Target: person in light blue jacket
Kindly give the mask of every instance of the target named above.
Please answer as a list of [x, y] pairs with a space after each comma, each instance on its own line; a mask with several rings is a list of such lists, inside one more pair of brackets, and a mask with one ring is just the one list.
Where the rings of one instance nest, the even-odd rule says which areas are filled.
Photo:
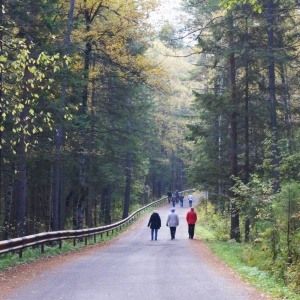
[[168, 216], [166, 224], [167, 227], [168, 225], [170, 229], [171, 239], [171, 240], [175, 239], [176, 229], [176, 228], [179, 224], [179, 218], [177, 214], [175, 212], [175, 208], [173, 208], [172, 207], [171, 212]]
[[193, 200], [193, 196], [191, 195], [188, 196], [189, 206], [192, 207]]

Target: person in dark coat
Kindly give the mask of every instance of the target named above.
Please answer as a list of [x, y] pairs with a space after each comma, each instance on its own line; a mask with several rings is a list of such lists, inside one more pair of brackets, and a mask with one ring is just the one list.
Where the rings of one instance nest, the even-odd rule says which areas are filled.
[[168, 203], [170, 203], [172, 196], [172, 194], [170, 190], [167, 194], [168, 199]]
[[173, 207], [175, 207], [177, 199], [175, 194], [173, 194], [172, 197], [172, 203]]
[[161, 219], [158, 213], [154, 210], [149, 220], [148, 225], [151, 229], [151, 240], [157, 240], [158, 230], [161, 226]]

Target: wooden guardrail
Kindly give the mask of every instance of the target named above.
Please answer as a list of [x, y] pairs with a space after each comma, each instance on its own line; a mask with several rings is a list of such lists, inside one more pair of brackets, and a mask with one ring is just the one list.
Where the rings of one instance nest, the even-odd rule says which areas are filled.
[[[96, 238], [99, 233], [102, 237], [103, 233], [106, 233], [108, 237], [110, 231], [113, 233], [114, 230], [120, 229], [127, 224], [134, 220], [134, 218], [142, 212], [150, 207], [159, 205], [168, 198], [166, 196], [139, 209], [126, 218], [116, 223], [104, 226], [79, 230], [70, 230], [56, 231], [40, 233], [12, 239], [0, 241], [0, 254], [2, 254], [10, 252], [19, 251], [19, 256], [21, 259], [23, 249], [32, 246], [40, 245], [42, 254], [44, 251], [44, 247], [45, 243], [57, 241], [60, 249], [62, 246], [62, 240], [73, 239], [73, 245], [76, 246], [76, 240], [84, 238], [85, 245], [87, 245], [87, 237], [94, 236], [94, 242], [96, 242]], [[194, 192], [194, 188], [189, 190], [182, 191], [183, 193], [190, 192]]]

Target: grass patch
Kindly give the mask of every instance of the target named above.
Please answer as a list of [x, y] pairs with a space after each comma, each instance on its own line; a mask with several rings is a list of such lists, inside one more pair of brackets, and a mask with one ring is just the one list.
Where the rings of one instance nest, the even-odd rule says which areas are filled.
[[247, 249], [248, 245], [244, 243], [238, 243], [230, 241], [225, 242], [216, 240], [214, 237], [214, 233], [208, 228], [201, 226], [196, 226], [196, 235], [201, 238], [213, 252], [229, 266], [233, 269], [247, 282], [254, 286], [262, 292], [271, 296], [276, 299], [289, 299], [293, 300], [300, 299], [300, 294], [292, 291], [287, 287], [282, 280], [278, 280], [269, 272], [260, 270], [255, 266], [249, 266], [243, 258], [243, 252]]

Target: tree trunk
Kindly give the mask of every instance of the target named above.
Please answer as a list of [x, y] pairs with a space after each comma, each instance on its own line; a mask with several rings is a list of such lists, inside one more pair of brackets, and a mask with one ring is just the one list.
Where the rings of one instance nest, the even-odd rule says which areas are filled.
[[93, 153], [94, 149], [95, 129], [95, 113], [94, 109], [95, 103], [95, 82], [93, 79], [92, 84], [92, 91], [90, 109], [90, 132], [88, 138], [88, 142], [89, 164], [89, 170], [88, 175], [89, 173], [88, 190], [87, 202], [86, 215], [86, 222], [88, 227], [92, 227], [93, 225], [92, 215], [93, 209], [93, 179], [94, 177], [93, 172], [94, 158]]
[[105, 216], [104, 221], [105, 219], [105, 224], [107, 225], [111, 224], [112, 221], [111, 216], [111, 201], [112, 191], [112, 187], [110, 185], [106, 188], [105, 207]]
[[[223, 159], [222, 150], [223, 152], [222, 145], [222, 141], [223, 137], [222, 133], [223, 123], [223, 119], [222, 115], [219, 115], [217, 120], [216, 121], [216, 126], [218, 129], [218, 135], [216, 143], [217, 143], [218, 151], [218, 160], [220, 166], [221, 164]], [[219, 80], [218, 84], [216, 81], [215, 86], [215, 91], [219, 94], [221, 95], [223, 93], [224, 77], [223, 71], [220, 77], [219, 76]], [[218, 179], [217, 194], [221, 196], [223, 193], [223, 188], [222, 183], [220, 179]], [[222, 63], [222, 71], [223, 69], [224, 67]]]
[[287, 256], [288, 254], [287, 262], [290, 263], [292, 262], [292, 257], [291, 240], [292, 239], [291, 234], [291, 226], [292, 208], [292, 199], [293, 195], [291, 194], [291, 190], [289, 187], [288, 196], [288, 206], [287, 223]]
[[177, 183], [176, 178], [177, 180], [176, 171], [176, 160], [174, 150], [171, 150], [171, 155], [170, 159], [171, 165], [171, 172], [172, 178], [171, 176], [172, 189], [173, 193], [177, 188]]
[[[16, 228], [18, 236], [23, 236], [25, 232], [25, 228], [26, 200], [27, 176], [27, 169], [26, 162], [27, 158], [26, 151], [26, 133], [22, 130], [20, 134], [20, 139], [17, 148], [17, 154], [16, 175], [17, 173], [16, 188], [17, 198], [16, 205], [17, 209], [16, 218]], [[24, 71], [22, 98], [24, 108], [20, 115], [20, 122], [21, 128], [26, 128], [27, 121], [28, 117], [28, 112], [26, 107], [27, 91], [30, 90], [30, 86], [28, 82], [31, 79], [33, 79], [33, 74], [29, 70], [27, 65]]]
[[132, 168], [131, 154], [129, 151], [126, 156], [126, 162], [125, 175], [126, 179], [125, 194], [124, 200], [123, 217], [121, 218], [125, 219], [124, 218], [128, 217], [129, 213], [130, 202], [131, 188], [131, 180], [132, 172], [131, 168]]
[[250, 230], [250, 219], [247, 219], [245, 223], [245, 242], [249, 242]]
[[[218, 137], [217, 141], [218, 149], [218, 160], [220, 166], [222, 162], [222, 128], [223, 124], [222, 115], [219, 115], [217, 122], [218, 130]], [[217, 194], [221, 196], [223, 192], [222, 182], [219, 178], [218, 181]]]
[[105, 216], [106, 202], [106, 188], [103, 188], [101, 193], [100, 204], [99, 222], [100, 223], [105, 220]]
[[268, 32], [268, 54], [269, 76], [269, 91], [270, 113], [270, 124], [272, 136], [272, 143], [271, 147], [273, 164], [273, 181], [274, 179], [273, 187], [274, 193], [278, 193], [280, 186], [278, 166], [279, 168], [279, 154], [277, 142], [278, 142], [277, 118], [276, 109], [277, 104], [276, 99], [275, 71], [275, 62], [273, 50], [274, 45], [273, 44], [274, 34], [273, 30], [274, 22], [274, 16], [273, 11], [274, 9], [273, 0], [268, 0], [267, 5], [267, 10]]
[[[2, 155], [3, 157], [2, 150], [2, 140], [3, 134], [1, 130], [0, 133], [0, 180], [0, 222], [1, 220], [1, 208], [2, 188], [2, 168], [3, 170], [2, 163]], [[2, 119], [3, 106], [5, 102], [3, 100], [3, 76], [2, 69], [1, 67], [0, 74], [0, 121], [1, 124], [3, 120]], [[3, 9], [1, 9], [0, 12], [0, 55], [4, 54], [3, 53]], [[4, 1], [0, 0], [0, 8], [4, 7], [3, 6], [3, 2]], [[4, 217], [4, 221], [5, 223], [5, 219]]]
[[[52, 230], [55, 231], [60, 229], [59, 223], [60, 223], [59, 213], [61, 194], [60, 184], [61, 182], [61, 149], [63, 142], [64, 129], [62, 124], [60, 124], [58, 130], [56, 138], [56, 147], [55, 162], [55, 166], [54, 177], [55, 175], [54, 184], [53, 210], [52, 223]], [[72, 30], [73, 16], [74, 12], [75, 0], [70, 0], [70, 7], [69, 11], [67, 31], [65, 41], [65, 53], [67, 54], [70, 43], [70, 39]], [[61, 94], [61, 108], [64, 109], [66, 102], [66, 86], [67, 84], [65, 76], [62, 81]], [[63, 70], [66, 72], [68, 68], [66, 63], [64, 62]], [[62, 117], [61, 120], [62, 123]]]
[[[17, 196], [16, 201], [16, 206], [17, 210], [16, 217], [16, 231], [18, 236], [23, 236], [25, 232], [25, 221], [26, 199], [26, 192], [27, 178], [26, 157], [25, 144], [26, 140], [24, 131], [23, 133], [22, 131], [19, 144], [17, 148], [17, 153], [18, 159], [16, 167], [17, 178], [16, 183], [16, 192]], [[26, 122], [26, 118], [27, 114], [24, 110], [20, 116], [20, 123], [24, 129]]]
[[[231, 14], [229, 17], [229, 45], [230, 49], [229, 60], [230, 84], [231, 94], [231, 106], [230, 123], [231, 155], [231, 175], [235, 177], [238, 176], [238, 150], [237, 152], [238, 144], [237, 121], [237, 107], [236, 84], [236, 80], [235, 57], [234, 50], [233, 29], [234, 31], [233, 24], [233, 18]], [[239, 216], [237, 207], [235, 202], [231, 202], [231, 237], [239, 241], [240, 237], [239, 222]], [[231, 179], [231, 185], [233, 186], [235, 183], [235, 179]], [[235, 195], [231, 195], [232, 197]]]
[[[77, 229], [83, 229], [83, 217], [84, 207], [86, 196], [87, 191], [86, 182], [86, 160], [85, 156], [86, 142], [86, 133], [85, 128], [81, 128], [81, 137], [82, 139], [80, 147], [80, 163], [79, 186], [79, 196], [77, 204]], [[85, 44], [84, 67], [84, 84], [82, 96], [82, 102], [81, 113], [84, 117], [87, 113], [88, 91], [89, 77], [89, 72], [91, 56], [92, 49], [90, 41]], [[88, 12], [86, 12], [86, 32], [90, 32], [90, 23], [91, 21]]]
[[9, 229], [11, 225], [11, 210], [13, 191], [13, 179], [11, 178], [9, 182], [8, 187], [5, 204], [5, 208], [4, 225], [3, 238], [4, 240], [9, 239]]
[[240, 234], [239, 217], [239, 213], [238, 209], [236, 205], [236, 202], [231, 202], [231, 225], [230, 238], [233, 239], [234, 239], [238, 242], [240, 242]]
[[[90, 63], [92, 50], [91, 43], [89, 42], [87, 42], [85, 46], [85, 50], [84, 69], [84, 83], [82, 99], [82, 106], [81, 111], [82, 109], [82, 113], [84, 116], [87, 112], [88, 93], [89, 74]], [[89, 26], [87, 26], [87, 33], [89, 30]]]
[[291, 110], [290, 95], [288, 86], [286, 82], [286, 79], [285, 72], [283, 64], [280, 65], [280, 70], [281, 80], [283, 88], [283, 92], [284, 110], [285, 115], [286, 135], [286, 145], [288, 150], [291, 150], [292, 146], [292, 123]]
[[93, 227], [93, 193], [92, 181], [93, 175], [92, 177], [93, 171], [93, 160], [90, 154], [89, 161], [89, 178], [90, 178], [88, 186], [87, 204], [86, 211], [86, 223], [89, 228]]
[[[238, 144], [237, 123], [237, 114], [236, 107], [237, 103], [236, 96], [236, 84], [235, 63], [235, 57], [234, 53], [231, 53], [229, 58], [230, 70], [231, 95], [232, 113], [231, 111], [230, 118], [230, 125], [231, 131], [230, 129], [231, 149], [231, 175], [236, 176], [238, 175], [238, 161], [237, 150]], [[232, 183], [234, 184], [235, 182], [233, 179]]]
[[53, 205], [52, 226], [52, 230], [55, 231], [59, 230], [59, 217], [60, 187], [60, 164], [59, 166], [60, 160], [60, 149], [61, 145], [60, 138], [60, 130], [62, 130], [62, 129], [61, 125], [58, 131], [56, 142], [56, 158], [54, 172], [54, 190]]
[[84, 154], [83, 152], [80, 156], [80, 165], [79, 184], [79, 192], [77, 204], [77, 223], [76, 229], [83, 229], [84, 213], [84, 206], [86, 195], [86, 189], [85, 176], [86, 178], [85, 169], [85, 159]]
[[[245, 158], [244, 173], [245, 171], [244, 179], [245, 183], [249, 183], [250, 173], [250, 159], [249, 132], [249, 109], [250, 105], [249, 90], [249, 63], [248, 58], [246, 58], [245, 75], [245, 126]], [[248, 38], [248, 27], [246, 22], [247, 30], [247, 40]], [[245, 21], [248, 22], [248, 20]]]
[[[128, 150], [126, 154], [125, 171], [125, 176], [126, 180], [125, 187], [124, 204], [123, 211], [123, 219], [127, 217], [128, 217], [129, 213], [130, 203], [131, 190], [132, 170], [132, 154], [130, 150], [131, 149], [131, 145], [130, 144]], [[127, 119], [127, 132], [129, 137], [130, 137], [132, 130], [132, 126], [130, 116], [130, 114]], [[126, 100], [126, 104], [130, 112], [131, 103], [131, 99], [129, 96]], [[131, 141], [128, 142], [131, 143]]]

